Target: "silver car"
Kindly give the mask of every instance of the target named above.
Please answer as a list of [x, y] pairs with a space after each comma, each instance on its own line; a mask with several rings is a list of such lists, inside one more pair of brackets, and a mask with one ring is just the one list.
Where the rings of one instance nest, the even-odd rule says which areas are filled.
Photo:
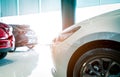
[[120, 77], [120, 35], [120, 9], [112, 11], [90, 18], [72, 26], [66, 29], [59, 34], [59, 36], [54, 39], [52, 44], [51, 46], [52, 50], [52, 54], [54, 65], [55, 66], [52, 70], [53, 76], [56, 77]]
[[37, 37], [35, 32], [31, 29], [29, 25], [25, 25], [13, 24], [8, 24], [13, 27], [13, 33], [15, 37], [15, 47], [14, 51], [15, 51], [17, 47], [21, 47], [26, 46], [30, 49], [32, 49], [37, 43]]

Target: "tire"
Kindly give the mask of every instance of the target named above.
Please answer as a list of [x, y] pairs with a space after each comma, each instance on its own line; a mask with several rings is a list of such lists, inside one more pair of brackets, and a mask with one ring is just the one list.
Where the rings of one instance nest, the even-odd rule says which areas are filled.
[[11, 50], [7, 52], [11, 52], [11, 53], [16, 51], [16, 47], [15, 47]]
[[120, 55], [120, 43], [115, 41], [107, 40], [95, 40], [97, 41], [93, 41], [85, 44], [76, 50], [74, 54], [72, 56], [69, 62], [67, 72], [67, 77], [120, 77], [120, 59], [119, 61]]
[[73, 73], [73, 77], [120, 77], [120, 60], [117, 58], [120, 58], [120, 53], [119, 53], [116, 51], [111, 49], [105, 48], [95, 48], [97, 49], [93, 49], [87, 52], [83, 55], [81, 57], [76, 63]]
[[3, 59], [7, 54], [7, 52], [0, 52], [0, 59]]

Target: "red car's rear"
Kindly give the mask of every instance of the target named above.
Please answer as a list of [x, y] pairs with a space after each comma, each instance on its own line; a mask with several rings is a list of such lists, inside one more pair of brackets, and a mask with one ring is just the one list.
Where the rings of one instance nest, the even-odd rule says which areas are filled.
[[0, 21], [0, 59], [4, 58], [7, 54], [7, 52], [12, 51], [13, 51], [14, 47], [14, 40], [15, 42], [14, 37], [12, 31], [12, 27], [11, 27], [8, 25], [4, 23], [1, 23]]

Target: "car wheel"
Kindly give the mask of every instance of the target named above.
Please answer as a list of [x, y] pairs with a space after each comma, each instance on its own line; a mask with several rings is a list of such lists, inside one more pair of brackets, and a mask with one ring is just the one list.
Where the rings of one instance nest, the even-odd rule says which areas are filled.
[[7, 52], [0, 52], [0, 59], [3, 59], [7, 54]]
[[119, 53], [116, 51], [111, 49], [105, 48], [99, 48], [91, 50], [90, 51], [86, 53], [82, 56], [81, 57], [77, 62], [76, 64], [73, 73], [74, 71], [73, 75], [75, 75], [72, 77], [120, 77], [120, 59], [119, 61], [120, 56], [119, 56], [120, 54], [120, 53]]
[[120, 43], [118, 42], [107, 40], [103, 40], [99, 41], [94, 41], [86, 44], [79, 48], [72, 56], [68, 65], [67, 76], [68, 77], [72, 77], [70, 76], [75, 77], [120, 77], [120, 59], [119, 61], [120, 55]]

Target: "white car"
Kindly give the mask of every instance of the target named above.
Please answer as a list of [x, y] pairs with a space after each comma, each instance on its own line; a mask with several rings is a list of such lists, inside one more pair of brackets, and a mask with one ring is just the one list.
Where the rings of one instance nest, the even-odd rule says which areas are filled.
[[112, 11], [90, 18], [72, 26], [66, 29], [57, 37], [53, 40], [53, 44], [51, 46], [52, 50], [52, 54], [54, 65], [55, 66], [52, 70], [53, 76], [56, 77], [120, 77], [120, 9]]

